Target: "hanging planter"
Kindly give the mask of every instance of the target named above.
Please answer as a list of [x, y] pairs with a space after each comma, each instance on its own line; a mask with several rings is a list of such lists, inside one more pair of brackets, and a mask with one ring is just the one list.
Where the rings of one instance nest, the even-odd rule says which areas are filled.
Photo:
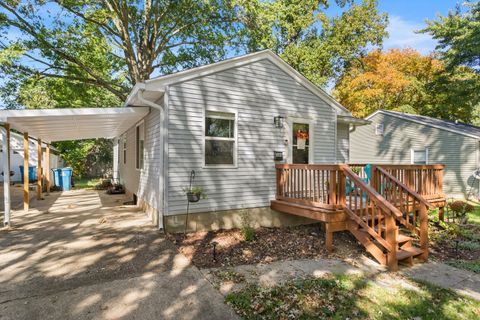
[[190, 187], [188, 188], [184, 188], [184, 191], [187, 196], [188, 201], [192, 203], [198, 202], [201, 199], [206, 199], [206, 194], [201, 187]]

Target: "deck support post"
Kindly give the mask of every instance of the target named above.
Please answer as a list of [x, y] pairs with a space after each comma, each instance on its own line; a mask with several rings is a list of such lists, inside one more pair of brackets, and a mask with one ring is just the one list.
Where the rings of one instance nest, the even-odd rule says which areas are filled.
[[45, 168], [44, 172], [46, 183], [46, 194], [49, 195], [50, 193], [50, 151], [50, 145], [48, 144], [46, 144], [45, 163]]
[[333, 252], [333, 233], [331, 230], [331, 228], [330, 223], [326, 223], [325, 226], [325, 245], [328, 252]]
[[439, 207], [439, 219], [440, 221], [444, 221], [444, 218], [445, 208], [446, 207], [443, 206]]
[[23, 174], [24, 178], [23, 188], [24, 198], [24, 210], [27, 212], [29, 209], [29, 137], [28, 132], [25, 132], [23, 141], [24, 147], [24, 170]]
[[427, 261], [429, 256], [428, 245], [428, 210], [426, 206], [422, 204], [420, 207], [420, 247], [423, 251], [422, 255], [420, 257], [423, 261]]
[[385, 215], [386, 231], [386, 240], [391, 247], [391, 250], [387, 254], [387, 266], [390, 271], [398, 271], [397, 248], [397, 238], [398, 228], [396, 225], [395, 220], [392, 213], [389, 214]]
[[10, 226], [11, 203], [10, 194], [10, 126], [7, 122], [4, 125], [4, 130], [2, 130], [3, 149], [4, 165], [3, 169], [4, 177], [4, 226]]
[[37, 200], [41, 200], [42, 198], [42, 179], [43, 181], [42, 172], [42, 142], [40, 138], [39, 138], [37, 142], [38, 161], [37, 162]]

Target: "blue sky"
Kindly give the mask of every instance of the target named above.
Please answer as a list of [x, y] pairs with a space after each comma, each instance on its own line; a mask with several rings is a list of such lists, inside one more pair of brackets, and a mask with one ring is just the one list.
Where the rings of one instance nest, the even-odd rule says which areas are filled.
[[[378, 8], [382, 12], [388, 13], [389, 17], [389, 25], [387, 29], [389, 33], [389, 37], [384, 40], [384, 49], [410, 47], [419, 51], [423, 54], [429, 54], [435, 47], [436, 43], [428, 34], [417, 34], [413, 31], [425, 28], [425, 19], [434, 20], [438, 14], [443, 15], [447, 15], [450, 10], [454, 10], [458, 2], [454, 0], [379, 0]], [[333, 14], [338, 13], [338, 8], [333, 6], [328, 10]]]

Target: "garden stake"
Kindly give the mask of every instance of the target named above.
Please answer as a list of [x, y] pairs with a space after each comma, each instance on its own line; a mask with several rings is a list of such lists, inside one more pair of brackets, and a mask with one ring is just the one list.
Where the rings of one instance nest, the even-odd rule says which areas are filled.
[[[186, 218], [184, 230], [184, 237], [185, 239], [187, 229], [189, 213], [189, 206], [190, 202], [188, 199], [188, 195], [187, 197], [187, 207]], [[193, 170], [191, 170], [190, 177], [189, 185], [189, 189], [191, 190], [192, 184], [194, 180], [195, 176], [195, 171]]]
[[213, 260], [216, 262], [217, 261], [216, 256], [216, 247], [218, 243], [215, 241], [214, 241], [211, 243], [213, 247]]

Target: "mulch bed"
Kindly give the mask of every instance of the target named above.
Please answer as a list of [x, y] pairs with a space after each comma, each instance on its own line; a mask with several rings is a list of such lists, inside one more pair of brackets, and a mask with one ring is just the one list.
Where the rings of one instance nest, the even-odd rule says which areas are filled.
[[[439, 234], [447, 234], [437, 239], [432, 235], [435, 240], [430, 243], [430, 252], [432, 256], [442, 261], [447, 261], [457, 259], [468, 261], [475, 261], [480, 259], [480, 226], [471, 224], [467, 224], [463, 225], [460, 225], [461, 233], [449, 234], [447, 230], [444, 230], [438, 226], [434, 227], [430, 232], [435, 232]], [[475, 245], [474, 247], [466, 248], [465, 244]]]
[[[179, 250], [199, 268], [209, 268], [227, 266], [233, 266], [246, 264], [267, 263], [282, 260], [307, 259], [324, 257], [349, 258], [355, 258], [364, 253], [363, 249], [348, 232], [339, 232], [334, 234], [334, 252], [330, 254], [325, 250], [325, 237], [318, 224], [284, 228], [263, 228], [255, 229], [255, 240], [249, 242], [244, 240], [243, 231], [238, 229], [191, 233], [185, 237], [181, 234], [170, 234], [169, 238], [178, 246]], [[216, 242], [216, 260], [213, 259], [213, 242]]]

